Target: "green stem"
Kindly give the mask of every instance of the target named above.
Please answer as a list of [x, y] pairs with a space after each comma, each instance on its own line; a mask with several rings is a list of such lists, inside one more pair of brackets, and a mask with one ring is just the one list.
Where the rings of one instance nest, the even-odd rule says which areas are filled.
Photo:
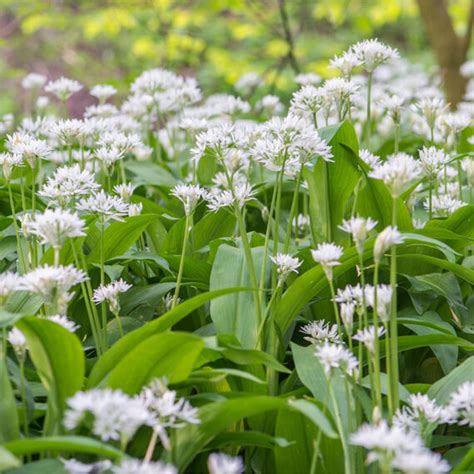
[[10, 204], [12, 215], [13, 223], [17, 244], [17, 250], [23, 268], [22, 269], [23, 272], [26, 272], [27, 268], [23, 248], [21, 244], [20, 234], [18, 225], [14, 202], [13, 195], [11, 187], [9, 180], [6, 180], [7, 187], [9, 196]]
[[394, 153], [398, 153], [399, 152], [400, 134], [400, 125], [397, 121], [395, 124], [394, 139]]
[[372, 84], [372, 80], [373, 76], [371, 71], [368, 76], [368, 84], [367, 107], [366, 116], [365, 138], [365, 144], [367, 149], [369, 149], [370, 144], [371, 132], [371, 98]]
[[117, 324], [119, 331], [120, 336], [121, 338], [124, 336], [122, 324], [120, 319], [120, 315], [116, 312], [113, 312], [115, 319], [116, 317]]
[[187, 241], [188, 241], [191, 223], [191, 215], [187, 214], [185, 218], [185, 226], [183, 238], [182, 249], [179, 266], [176, 285], [171, 307], [172, 310], [176, 305], [178, 300], [182, 279], [184, 268], [184, 263], [187, 245]]
[[327, 383], [331, 400], [332, 401], [337, 430], [339, 434], [340, 439], [343, 450], [344, 462], [345, 470], [345, 474], [352, 474], [352, 466], [351, 459], [349, 451], [349, 447], [347, 443], [346, 434], [345, 434], [334, 391], [331, 379], [327, 377]]
[[268, 303], [261, 323], [258, 329], [257, 334], [255, 350], [259, 348], [259, 347], [263, 347], [262, 341], [260, 339], [265, 326], [269, 318], [271, 313], [271, 309], [275, 300], [276, 300], [281, 288], [281, 285], [279, 281], [276, 289], [272, 293], [269, 303]]
[[26, 439], [29, 435], [28, 411], [28, 406], [27, 402], [26, 391], [25, 377], [24, 368], [24, 359], [19, 360], [20, 370], [20, 391], [23, 407], [24, 412], [23, 417], [24, 432]]
[[[398, 370], [398, 338], [397, 315], [397, 260], [396, 247], [394, 244], [391, 249], [390, 282], [392, 292], [392, 296], [390, 318], [390, 329], [391, 367], [391, 377], [389, 378], [392, 395], [393, 408], [394, 412], [398, 407], [399, 403], [398, 386], [399, 375]], [[396, 203], [396, 198], [393, 198], [393, 203], [392, 226], [395, 228], [397, 224]]]
[[[378, 334], [377, 290], [378, 284], [379, 264], [375, 261], [374, 270], [373, 284], [374, 288], [374, 297], [373, 320], [373, 324], [375, 328], [374, 349], [373, 359], [374, 371], [374, 379], [375, 397], [377, 405], [382, 414], [382, 395], [381, 391], [380, 368], [380, 348]], [[369, 353], [369, 358], [371, 355]]]
[[296, 179], [292, 202], [290, 210], [289, 219], [285, 239], [283, 253], [287, 253], [288, 252], [291, 236], [292, 231], [298, 203], [299, 193], [300, 184], [304, 167], [303, 165], [302, 165]]
[[342, 325], [338, 307], [334, 297], [336, 297], [335, 290], [332, 278], [328, 278], [328, 279], [333, 307], [334, 312], [338, 328], [338, 333], [340, 338], [342, 339]]

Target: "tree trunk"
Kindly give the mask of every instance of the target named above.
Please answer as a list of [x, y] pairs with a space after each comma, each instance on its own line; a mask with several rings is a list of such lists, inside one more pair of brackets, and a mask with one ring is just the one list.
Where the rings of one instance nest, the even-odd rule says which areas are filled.
[[421, 16], [424, 23], [429, 40], [434, 51], [440, 68], [443, 81], [443, 86], [447, 101], [453, 106], [461, 101], [465, 93], [467, 81], [460, 73], [459, 68], [466, 61], [467, 55], [471, 40], [474, 17], [474, 0], [472, 1], [468, 18], [467, 30], [465, 35], [461, 37], [456, 34], [447, 7], [446, 0], [417, 0], [419, 7]]

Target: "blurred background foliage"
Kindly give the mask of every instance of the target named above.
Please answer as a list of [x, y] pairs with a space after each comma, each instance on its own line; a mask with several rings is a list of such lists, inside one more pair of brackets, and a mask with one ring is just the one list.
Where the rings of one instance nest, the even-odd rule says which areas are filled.
[[[19, 89], [20, 78], [29, 72], [38, 72], [53, 78], [65, 75], [79, 80], [88, 86], [106, 82], [122, 88], [143, 70], [155, 67], [169, 68], [182, 73], [195, 75], [207, 91], [231, 91], [234, 83], [244, 73], [254, 71], [263, 75], [269, 90], [285, 97], [294, 89], [293, 78], [297, 72], [315, 72], [325, 77], [332, 72], [327, 67], [327, 60], [360, 39], [375, 37], [399, 48], [403, 56], [432, 68], [437, 64], [418, 9], [419, 0], [157, 0], [0, 0], [0, 113], [21, 108], [25, 99]], [[467, 27], [471, 0], [450, 0], [447, 5], [454, 29], [461, 34]]]

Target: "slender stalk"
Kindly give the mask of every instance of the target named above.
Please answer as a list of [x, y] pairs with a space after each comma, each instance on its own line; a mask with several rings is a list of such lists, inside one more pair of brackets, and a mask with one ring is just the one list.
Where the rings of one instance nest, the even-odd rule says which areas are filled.
[[373, 360], [374, 370], [373, 376], [374, 380], [375, 397], [377, 405], [379, 408], [380, 412], [382, 412], [382, 396], [381, 391], [380, 368], [380, 348], [378, 334], [378, 325], [377, 296], [378, 278], [379, 270], [379, 266], [378, 262], [375, 262], [374, 269], [374, 275], [373, 279], [374, 293], [373, 321], [375, 329], [374, 348]]
[[[398, 368], [398, 341], [397, 312], [397, 260], [396, 247], [394, 244], [391, 249], [390, 278], [390, 283], [392, 292], [392, 296], [390, 318], [390, 335], [391, 361], [391, 370], [390, 385], [392, 394], [393, 410], [395, 411], [398, 407], [399, 403], [398, 386], [399, 377]], [[393, 198], [392, 226], [396, 227], [397, 223], [396, 204], [396, 198]]]
[[24, 361], [22, 357], [19, 361], [20, 369], [20, 391], [23, 407], [24, 412], [23, 417], [23, 422], [25, 438], [29, 436], [28, 410], [28, 408], [26, 393], [25, 377], [24, 370]]
[[430, 179], [429, 186], [429, 220], [433, 219], [432, 218], [432, 205], [433, 191], [432, 186], [433, 188], [432, 182]]
[[[105, 224], [104, 219], [101, 219], [100, 249], [100, 284], [101, 286], [105, 284], [105, 270], [104, 266], [105, 262], [104, 248], [105, 244], [104, 240]], [[103, 335], [105, 342], [106, 346], [108, 345], [107, 338], [107, 310], [104, 301], [101, 305], [102, 325]]]
[[117, 324], [119, 331], [120, 337], [122, 337], [124, 336], [122, 324], [120, 319], [120, 315], [116, 312], [113, 312], [115, 319], [116, 317]]
[[[100, 335], [100, 325], [97, 314], [95, 311], [95, 306], [91, 303], [92, 289], [89, 294], [87, 285], [84, 281], [80, 283], [81, 289], [86, 308], [94, 342], [97, 354], [100, 357], [103, 351], [102, 348], [102, 343]], [[82, 268], [87, 274], [87, 269], [82, 266], [79, 260], [75, 246], [72, 242], [71, 244], [74, 259], [78, 268]], [[86, 281], [90, 286], [89, 277]]]
[[175, 290], [173, 297], [171, 308], [172, 310], [176, 306], [178, 299], [181, 286], [182, 279], [184, 268], [184, 262], [186, 251], [187, 246], [187, 242], [189, 237], [191, 222], [191, 215], [187, 214], [185, 218], [185, 226], [183, 240], [182, 249], [179, 266], [176, 285]]
[[338, 407], [337, 402], [331, 380], [330, 378], [327, 378], [327, 383], [332, 404], [333, 404], [334, 414], [337, 430], [339, 434], [340, 439], [343, 450], [344, 462], [345, 470], [345, 474], [352, 474], [352, 464], [346, 437]]
[[338, 307], [336, 302], [335, 299], [336, 295], [334, 286], [332, 278], [328, 278], [332, 303], [335, 316], [338, 328], [338, 333], [341, 338], [342, 338], [342, 325]]
[[394, 139], [394, 153], [398, 153], [399, 152], [400, 134], [400, 126], [399, 122], [396, 122], [395, 124]]
[[299, 193], [300, 184], [304, 167], [302, 165], [296, 179], [292, 202], [290, 210], [289, 219], [285, 239], [283, 252], [287, 254], [291, 238], [291, 233], [292, 231], [298, 203]]
[[144, 460], [146, 462], [150, 462], [152, 458], [157, 441], [158, 437], [158, 432], [155, 430], [153, 430], [145, 455]]
[[365, 143], [366, 147], [368, 150], [370, 145], [371, 125], [371, 102], [372, 82], [373, 76], [372, 72], [369, 72], [368, 77], [368, 84], [367, 107], [366, 112]]
[[17, 249], [23, 269], [21, 270], [26, 271], [27, 269], [25, 257], [21, 243], [20, 234], [18, 225], [13, 196], [11, 185], [8, 179], [6, 181], [9, 197], [10, 204], [12, 215], [13, 223], [17, 244]]
[[281, 289], [281, 283], [279, 282], [276, 289], [272, 293], [272, 295], [264, 313], [262, 321], [258, 329], [257, 334], [256, 341], [256, 345], [255, 350], [262, 346], [260, 339], [265, 326], [269, 318], [271, 313], [271, 309], [273, 305], [275, 300], [277, 299]]

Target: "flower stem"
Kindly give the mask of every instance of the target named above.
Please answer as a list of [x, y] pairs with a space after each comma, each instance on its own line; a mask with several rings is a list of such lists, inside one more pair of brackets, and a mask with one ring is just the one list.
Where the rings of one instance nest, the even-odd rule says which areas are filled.
[[374, 329], [375, 327], [374, 348], [373, 361], [374, 371], [373, 375], [374, 383], [375, 395], [376, 403], [381, 413], [382, 411], [382, 396], [381, 392], [380, 369], [380, 349], [378, 333], [377, 289], [378, 283], [379, 266], [378, 262], [375, 262], [374, 269], [374, 275], [373, 279], [374, 293], [373, 321]]
[[171, 308], [172, 310], [176, 305], [178, 300], [182, 279], [184, 268], [184, 262], [186, 251], [187, 246], [187, 242], [189, 237], [191, 222], [191, 215], [186, 214], [185, 221], [185, 227], [184, 231], [182, 249], [179, 266], [176, 285], [175, 290], [173, 297]]

